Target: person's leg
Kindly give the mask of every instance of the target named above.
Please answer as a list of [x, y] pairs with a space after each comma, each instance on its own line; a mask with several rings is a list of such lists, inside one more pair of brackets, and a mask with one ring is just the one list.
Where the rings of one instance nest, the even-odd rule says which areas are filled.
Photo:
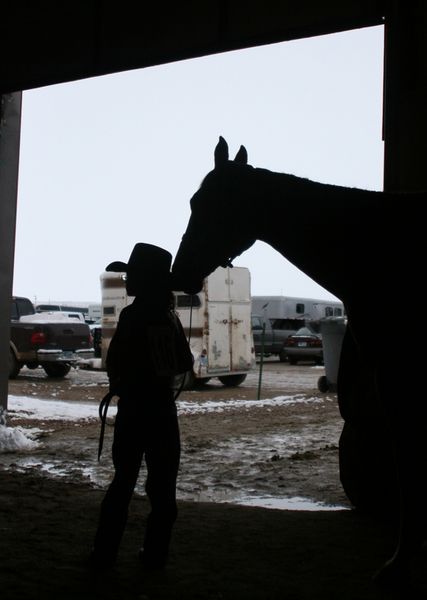
[[177, 416], [166, 416], [152, 426], [147, 436], [147, 443], [145, 457], [147, 469], [146, 491], [151, 504], [151, 511], [148, 518], [143, 548], [141, 558], [148, 566], [161, 567], [166, 564], [172, 529], [177, 516], [176, 491], [176, 482], [180, 457], [180, 438]]
[[115, 561], [128, 516], [128, 508], [138, 476], [143, 456], [143, 437], [141, 433], [141, 418], [127, 407], [125, 403], [121, 402], [117, 413], [112, 451], [113, 461], [115, 472], [114, 477], [106, 493], [101, 505], [99, 521], [94, 543], [94, 555], [96, 559], [111, 564]]

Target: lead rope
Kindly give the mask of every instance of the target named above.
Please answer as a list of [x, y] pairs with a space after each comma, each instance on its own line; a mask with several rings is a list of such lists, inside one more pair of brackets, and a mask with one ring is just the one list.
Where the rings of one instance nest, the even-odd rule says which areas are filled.
[[99, 441], [98, 448], [98, 461], [99, 463], [102, 451], [104, 436], [107, 414], [109, 405], [112, 399], [115, 395], [113, 392], [109, 391], [103, 398], [100, 403], [99, 408], [99, 415], [101, 422], [101, 428]]
[[193, 295], [191, 295], [190, 304], [190, 315], [189, 326], [188, 343], [190, 345], [191, 336], [192, 324], [192, 320], [193, 302]]

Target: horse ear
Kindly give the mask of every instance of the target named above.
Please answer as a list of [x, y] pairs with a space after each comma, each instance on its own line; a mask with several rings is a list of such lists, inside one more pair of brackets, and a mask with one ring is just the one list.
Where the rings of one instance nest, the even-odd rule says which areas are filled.
[[223, 165], [227, 163], [229, 155], [228, 149], [228, 145], [224, 138], [220, 136], [216, 147], [214, 153], [215, 168]]
[[235, 157], [234, 162], [246, 165], [248, 162], [248, 156], [246, 148], [242, 145], [241, 145]]

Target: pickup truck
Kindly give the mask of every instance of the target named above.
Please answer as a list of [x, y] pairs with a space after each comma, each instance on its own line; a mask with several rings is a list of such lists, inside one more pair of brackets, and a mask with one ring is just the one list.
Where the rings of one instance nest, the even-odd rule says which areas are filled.
[[[303, 318], [281, 319], [263, 319], [261, 316], [253, 314], [251, 320], [255, 351], [256, 356], [262, 353], [266, 356], [277, 355], [282, 363], [288, 359], [284, 345], [289, 335], [293, 334], [299, 329], [305, 325], [305, 321]], [[264, 340], [263, 339], [263, 326], [265, 323]]]
[[77, 320], [65, 317], [59, 313], [36, 313], [34, 306], [28, 298], [12, 296], [11, 303], [9, 378], [16, 378], [24, 364], [32, 370], [41, 365], [48, 376], [57, 378], [66, 376], [72, 367], [76, 366], [81, 359], [88, 359], [94, 357], [93, 342], [88, 324]]

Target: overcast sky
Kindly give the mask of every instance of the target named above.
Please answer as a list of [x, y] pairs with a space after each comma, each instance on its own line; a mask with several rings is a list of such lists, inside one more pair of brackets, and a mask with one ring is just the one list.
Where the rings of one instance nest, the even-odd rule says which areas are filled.
[[[137, 241], [158, 244], [175, 254], [189, 217], [189, 200], [213, 164], [213, 151], [220, 134], [227, 139], [232, 154], [244, 143], [252, 165], [325, 182], [377, 190], [382, 189], [383, 145], [381, 138], [383, 47], [383, 27], [378, 27], [256, 48], [33, 90], [24, 93], [15, 263], [14, 293], [39, 300], [101, 301], [99, 275], [111, 260], [126, 260]], [[333, 297], [264, 243], [258, 242], [233, 263], [250, 268], [253, 295], [282, 295], [327, 298]], [[329, 233], [319, 230], [318, 243]], [[284, 234], [293, 223], [283, 223]]]

